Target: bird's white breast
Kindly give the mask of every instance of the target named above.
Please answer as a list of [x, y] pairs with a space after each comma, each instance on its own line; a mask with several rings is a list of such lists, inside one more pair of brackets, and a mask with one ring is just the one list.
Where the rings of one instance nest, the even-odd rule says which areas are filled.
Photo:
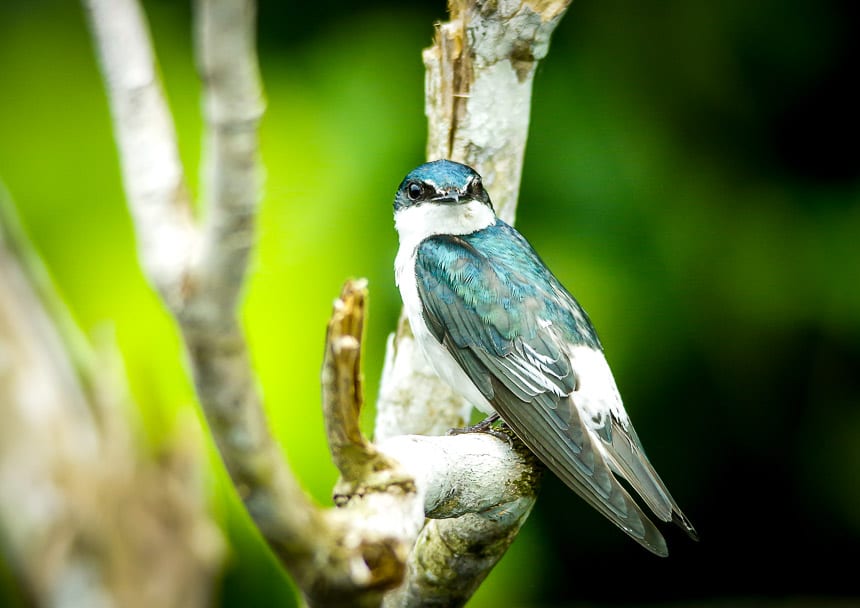
[[431, 333], [423, 317], [423, 309], [418, 292], [415, 266], [417, 247], [422, 241], [431, 236], [442, 234], [463, 235], [491, 226], [496, 220], [494, 213], [489, 207], [477, 201], [455, 205], [424, 204], [399, 210], [395, 215], [395, 225], [399, 235], [400, 245], [395, 261], [395, 277], [415, 339], [438, 375], [471, 403], [488, 415], [494, 411], [490, 404], [446, 349]]

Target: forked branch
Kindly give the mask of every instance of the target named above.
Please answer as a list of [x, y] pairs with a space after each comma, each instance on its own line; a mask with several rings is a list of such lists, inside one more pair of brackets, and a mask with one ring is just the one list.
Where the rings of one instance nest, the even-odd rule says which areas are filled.
[[344, 604], [354, 604], [364, 589], [379, 590], [394, 573], [378, 577], [372, 568], [385, 566], [384, 556], [390, 551], [312, 503], [301, 489], [269, 431], [251, 368], [245, 340], [237, 319], [236, 309], [254, 236], [253, 229], [259, 195], [257, 124], [263, 109], [255, 47], [255, 3], [249, 0], [199, 0], [195, 12], [198, 40], [198, 62], [206, 100], [208, 205], [202, 226], [193, 219], [171, 119], [164, 97], [145, 19], [137, 0], [84, 0], [108, 90], [129, 208], [133, 216], [142, 268], [178, 322], [186, 344], [199, 400], [231, 478], [258, 529], [310, 600], [348, 598]]
[[[323, 397], [329, 445], [343, 478], [334, 492], [339, 509], [320, 510], [302, 491], [268, 429], [236, 311], [254, 237], [254, 222], [260, 197], [257, 125], [264, 107], [255, 50], [255, 3], [251, 0], [197, 0], [195, 15], [198, 60], [206, 111], [205, 220], [195, 222], [176, 146], [175, 134], [160, 85], [146, 25], [137, 0], [85, 0], [105, 76], [129, 205], [134, 221], [141, 265], [179, 324], [189, 355], [196, 391], [226, 467], [252, 519], [312, 605], [378, 606], [387, 590], [406, 580], [384, 599], [388, 605], [463, 604], [505, 551], [533, 505], [540, 472], [531, 455], [491, 436], [421, 437], [410, 432], [437, 434], [468, 419], [470, 407], [439, 383], [417, 351], [403, 323], [388, 358], [379, 407], [376, 446], [363, 437], [357, 423], [362, 401], [360, 350], [366, 288], [361, 282], [347, 284], [329, 323], [323, 372]], [[425, 54], [428, 73], [429, 155], [469, 162], [483, 173], [506, 218], [513, 218], [527, 128], [532, 75], [567, 4], [533, 0], [531, 4], [456, 2], [451, 5], [452, 23], [439, 26], [437, 45]], [[425, 517], [439, 518], [425, 526]]]

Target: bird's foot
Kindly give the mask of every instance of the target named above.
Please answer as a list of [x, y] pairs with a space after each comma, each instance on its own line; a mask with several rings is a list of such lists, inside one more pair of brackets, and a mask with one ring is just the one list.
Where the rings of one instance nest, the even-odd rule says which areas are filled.
[[[471, 433], [483, 433], [491, 435], [505, 441], [513, 448], [513, 442], [510, 435], [493, 427], [496, 422], [500, 421], [500, 417], [498, 413], [494, 413], [483, 420], [474, 425], [450, 429], [447, 434], [450, 436]], [[500, 424], [505, 425], [504, 420]]]

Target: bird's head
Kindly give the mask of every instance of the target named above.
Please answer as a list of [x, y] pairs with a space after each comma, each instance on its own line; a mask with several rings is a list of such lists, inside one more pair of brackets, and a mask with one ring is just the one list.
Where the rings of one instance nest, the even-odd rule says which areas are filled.
[[423, 164], [411, 171], [400, 184], [394, 199], [394, 212], [422, 205], [461, 205], [476, 201], [493, 209], [489, 196], [483, 186], [481, 176], [469, 166], [444, 159]]

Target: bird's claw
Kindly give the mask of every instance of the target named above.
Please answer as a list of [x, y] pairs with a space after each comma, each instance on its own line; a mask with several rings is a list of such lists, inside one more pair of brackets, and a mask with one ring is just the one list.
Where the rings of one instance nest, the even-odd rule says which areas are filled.
[[[450, 436], [472, 433], [483, 433], [491, 435], [507, 442], [512, 449], [514, 447], [512, 439], [510, 435], [497, 429], [493, 428], [493, 424], [500, 420], [499, 414], [493, 414], [474, 425], [450, 429], [446, 434]], [[504, 421], [501, 424], [505, 425]]]

